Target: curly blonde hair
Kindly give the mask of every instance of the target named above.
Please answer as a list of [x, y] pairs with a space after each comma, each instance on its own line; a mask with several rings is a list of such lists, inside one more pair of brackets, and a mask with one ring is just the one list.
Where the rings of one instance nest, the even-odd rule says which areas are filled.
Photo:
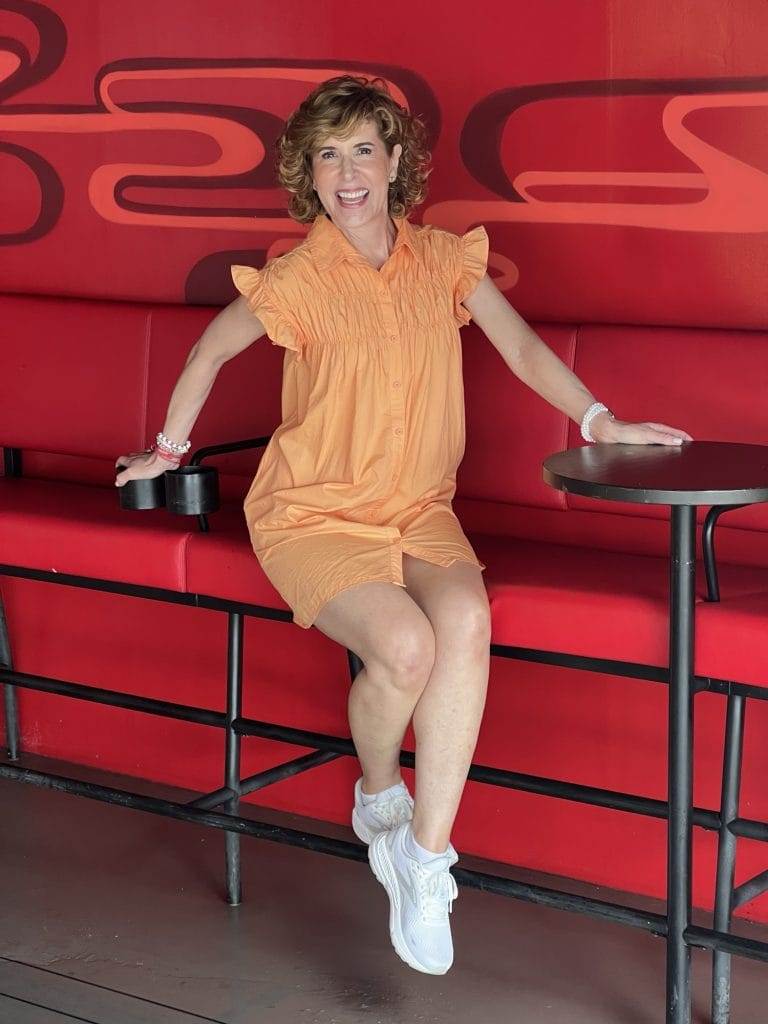
[[389, 212], [391, 216], [404, 217], [426, 197], [431, 154], [427, 147], [427, 134], [423, 122], [400, 105], [389, 93], [386, 82], [380, 78], [367, 79], [363, 76], [341, 75], [320, 83], [289, 117], [284, 131], [277, 141], [277, 175], [280, 185], [290, 193], [287, 213], [300, 223], [311, 223], [324, 209], [313, 186], [311, 165], [313, 152], [329, 136], [348, 138], [362, 120], [374, 120], [389, 157], [398, 142], [402, 147], [396, 178], [389, 187]]

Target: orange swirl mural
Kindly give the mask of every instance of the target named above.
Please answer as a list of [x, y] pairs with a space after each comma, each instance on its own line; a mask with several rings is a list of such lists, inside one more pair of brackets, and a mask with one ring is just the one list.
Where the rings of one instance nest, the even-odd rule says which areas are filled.
[[[274, 173], [274, 146], [288, 113], [318, 81], [345, 72], [382, 76], [400, 102], [423, 116], [435, 164], [427, 200], [411, 217], [461, 232], [484, 222], [492, 239], [491, 267], [498, 284], [525, 316], [552, 320], [581, 319], [757, 328], [766, 326], [765, 273], [768, 262], [768, 76], [755, 74], [760, 24], [768, 29], [766, 5], [732, 4], [732, 42], [714, 74], [707, 46], [709, 3], [688, 6], [686, 53], [700, 52], [698, 74], [659, 75], [665, 52], [662, 25], [648, 40], [648, 75], [621, 75], [623, 4], [594, 4], [575, 19], [567, 4], [554, 4], [563, 15], [556, 27], [547, 13], [525, 4], [525, 27], [516, 16], [524, 5], [490, 5], [498, 14], [477, 24], [478, 47], [484, 38], [488, 60], [462, 56], [459, 82], [445, 80], [450, 53], [424, 35], [419, 63], [394, 66], [382, 59], [396, 51], [384, 35], [367, 47], [370, 60], [349, 59], [362, 49], [353, 24], [329, 23], [328, 42], [297, 60], [275, 18], [255, 21], [251, 4], [230, 4], [231, 18], [215, 19], [213, 4], [197, 4], [192, 24], [182, 3], [172, 32], [162, 30], [176, 4], [159, 14], [143, 2], [128, 10], [114, 2], [39, 3], [9, 0], [0, 4], [0, 164], [5, 198], [0, 205], [0, 286], [7, 291], [220, 304], [234, 297], [227, 269], [232, 262], [259, 264], [300, 242], [307, 229], [289, 218]], [[503, 57], [492, 48], [501, 27], [508, 29]], [[535, 66], [535, 80], [524, 80], [526, 62]], [[526, 47], [537, 38], [538, 65]], [[592, 69], [588, 77], [577, 76], [577, 65]], [[642, 48], [633, 40], [633, 63]], [[642, 4], [646, 14], [662, 4]]]

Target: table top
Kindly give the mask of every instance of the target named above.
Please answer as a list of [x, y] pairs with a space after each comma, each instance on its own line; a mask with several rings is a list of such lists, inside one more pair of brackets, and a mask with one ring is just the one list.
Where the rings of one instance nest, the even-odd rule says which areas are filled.
[[597, 498], [652, 504], [688, 505], [730, 505], [768, 501], [768, 445], [695, 440], [684, 442], [679, 446], [608, 443], [589, 444], [549, 455], [543, 462], [543, 480], [559, 490]]

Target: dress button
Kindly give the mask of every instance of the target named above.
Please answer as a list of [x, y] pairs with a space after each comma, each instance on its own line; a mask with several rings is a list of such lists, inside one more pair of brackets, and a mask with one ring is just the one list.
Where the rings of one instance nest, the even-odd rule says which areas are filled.
[[398, 380], [394, 381], [393, 382], [393, 387], [397, 388], [400, 387], [401, 382]]
[[398, 428], [395, 428], [394, 432], [396, 435], [400, 435], [404, 432], [403, 431], [401, 427], [397, 427]]

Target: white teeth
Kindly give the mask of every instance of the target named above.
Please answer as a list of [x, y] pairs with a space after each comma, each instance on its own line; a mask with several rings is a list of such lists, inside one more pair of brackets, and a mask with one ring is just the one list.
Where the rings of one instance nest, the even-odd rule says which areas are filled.
[[337, 194], [340, 198], [347, 199], [356, 199], [361, 197], [367, 194], [368, 190], [364, 189], [356, 192], [338, 192]]

